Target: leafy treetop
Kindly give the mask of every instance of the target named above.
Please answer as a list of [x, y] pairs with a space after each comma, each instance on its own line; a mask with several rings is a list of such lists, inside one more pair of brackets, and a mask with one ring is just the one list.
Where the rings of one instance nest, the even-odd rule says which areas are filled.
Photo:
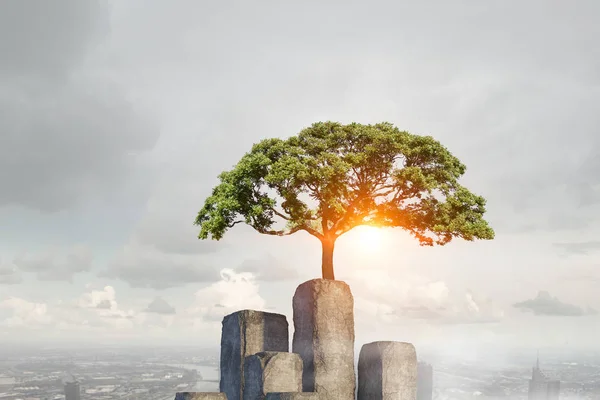
[[[287, 139], [266, 139], [254, 145], [232, 170], [224, 172], [219, 176], [221, 183], [215, 187], [198, 214], [195, 223], [200, 226], [199, 238], [220, 240], [228, 229], [240, 223], [246, 223], [260, 233], [281, 236], [305, 230], [333, 250], [333, 244], [338, 237], [357, 226], [400, 227], [411, 233], [423, 245], [445, 245], [456, 237], [471, 241], [475, 239], [493, 239], [494, 231], [483, 218], [485, 211], [485, 199], [472, 193], [457, 182], [467, 168], [443, 146], [430, 136], [419, 136], [400, 130], [389, 123], [366, 125], [355, 123], [344, 125], [334, 122], [318, 122]], [[286, 222], [282, 228], [277, 221]]]

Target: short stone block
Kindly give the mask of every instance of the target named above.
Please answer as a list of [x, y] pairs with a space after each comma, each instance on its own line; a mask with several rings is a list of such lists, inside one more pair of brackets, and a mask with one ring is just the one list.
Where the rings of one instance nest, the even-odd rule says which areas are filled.
[[356, 377], [354, 366], [354, 342], [355, 338], [354, 323], [354, 300], [349, 287], [345, 282], [336, 280], [316, 279], [301, 284], [297, 289], [293, 298], [293, 309], [294, 331], [292, 351], [299, 354], [303, 360], [303, 392], [317, 392], [325, 400], [355, 400]]
[[174, 400], [227, 400], [227, 396], [223, 393], [201, 392], [177, 392]]
[[417, 360], [415, 348], [411, 343], [387, 341], [381, 341], [363, 345], [359, 356], [358, 371], [358, 400], [415, 400], [417, 392]]
[[265, 400], [317, 400], [321, 399], [318, 393], [314, 392], [313, 393], [305, 392], [281, 392], [277, 393], [268, 393], [265, 398]]
[[222, 330], [220, 364], [221, 377], [219, 390], [227, 395], [228, 400], [243, 400], [243, 391], [244, 363], [247, 356], [266, 351], [289, 352], [289, 340], [288, 323], [285, 315], [251, 310], [243, 310], [225, 316], [222, 323]]
[[268, 392], [302, 392], [302, 360], [298, 354], [285, 352], [262, 352], [246, 357], [244, 368], [244, 387], [243, 400], [263, 400]]

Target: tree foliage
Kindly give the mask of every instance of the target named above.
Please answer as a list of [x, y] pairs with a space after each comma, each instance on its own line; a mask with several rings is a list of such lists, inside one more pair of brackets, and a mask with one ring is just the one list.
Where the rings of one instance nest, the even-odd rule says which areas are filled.
[[430, 136], [419, 136], [400, 130], [389, 123], [366, 125], [355, 123], [344, 125], [334, 122], [318, 122], [285, 140], [276, 138], [264, 140], [254, 145], [232, 170], [224, 172], [219, 176], [220, 184], [215, 187], [197, 216], [195, 223], [200, 226], [199, 238], [220, 240], [228, 229], [240, 223], [247, 224], [262, 234], [287, 235], [300, 231], [305, 231], [321, 240], [333, 240], [357, 226], [398, 227], [410, 232], [423, 245], [445, 245], [456, 237], [468, 240], [494, 238], [494, 231], [483, 218], [486, 203], [484, 198], [472, 193], [458, 182], [467, 168], [443, 146]]

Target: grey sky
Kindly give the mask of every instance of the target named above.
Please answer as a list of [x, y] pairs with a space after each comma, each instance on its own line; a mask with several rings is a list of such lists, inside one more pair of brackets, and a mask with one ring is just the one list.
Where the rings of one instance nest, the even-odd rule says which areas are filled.
[[[342, 238], [336, 249], [337, 276], [350, 284], [356, 298], [357, 340], [411, 340], [422, 346], [518, 345], [597, 346], [593, 333], [600, 325], [595, 314], [574, 318], [536, 316], [533, 294], [547, 290], [559, 304], [598, 310], [598, 223], [600, 219], [600, 113], [600, 55], [598, 47], [600, 6], [597, 1], [401, 1], [218, 2], [138, 0], [115, 1], [55, 0], [51, 6], [24, 0], [0, 1], [0, 335], [41, 340], [40, 327], [57, 326], [53, 341], [86, 334], [89, 338], [156, 341], [167, 336], [217, 346], [220, 317], [244, 304], [291, 315], [291, 298], [297, 284], [320, 275], [319, 243], [301, 234], [287, 238], [263, 237], [244, 227], [231, 231], [222, 242], [197, 242], [193, 218], [222, 170], [229, 169], [254, 142], [270, 136], [287, 137], [318, 120], [370, 123], [388, 121], [413, 133], [434, 135], [469, 167], [463, 183], [488, 199], [489, 220], [498, 233], [494, 242], [452, 243], [444, 248], [422, 249], [402, 232], [383, 231], [379, 249], [360, 248], [360, 231]], [[174, 309], [176, 313], [146, 312], [158, 298]], [[514, 303], [527, 303], [533, 312], [521, 312]]]

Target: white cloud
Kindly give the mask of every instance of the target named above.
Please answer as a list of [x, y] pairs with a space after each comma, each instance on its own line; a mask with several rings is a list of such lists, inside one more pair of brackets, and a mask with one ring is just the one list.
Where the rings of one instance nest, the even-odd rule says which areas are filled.
[[221, 272], [221, 280], [205, 288], [198, 290], [195, 294], [195, 299], [192, 305], [186, 309], [186, 313], [195, 317], [199, 317], [204, 321], [221, 321], [224, 316], [239, 310], [245, 309], [266, 310], [266, 303], [259, 293], [259, 286], [253, 274], [249, 273], [237, 273], [230, 269], [223, 269]]
[[181, 313], [174, 314], [174, 307], [161, 298], [154, 298], [145, 309], [135, 310], [119, 303], [115, 287], [108, 285], [98, 290], [86, 284], [86, 290], [76, 298], [59, 301], [53, 304], [33, 302], [25, 299], [14, 297], [8, 298], [0, 302], [0, 310], [6, 315], [0, 314], [0, 327], [4, 327], [13, 335], [35, 335], [43, 327], [53, 334], [43, 335], [47, 339], [85, 332], [92, 337], [121, 338], [148, 340], [169, 337], [191, 339], [191, 332], [198, 332], [207, 336], [205, 340], [211, 342], [219, 341], [220, 333], [220, 322], [225, 315], [244, 309], [266, 310], [265, 300], [259, 295], [259, 285], [251, 273], [237, 273], [227, 268], [221, 272], [221, 280], [197, 291], [192, 298], [182, 299], [186, 306]]
[[93, 310], [92, 313], [96, 313], [100, 318], [126, 319], [130, 319], [134, 317], [134, 310], [128, 310], [126, 311], [120, 308], [116, 300], [116, 294], [115, 289], [111, 286], [106, 286], [101, 290], [92, 290], [83, 294], [78, 300], [77, 303], [79, 307]]
[[41, 303], [31, 302], [21, 298], [15, 297], [11, 297], [0, 302], [0, 309], [8, 310], [10, 314], [7, 318], [0, 322], [0, 325], [10, 328], [20, 328], [24, 327], [30, 329], [37, 329], [48, 326], [53, 322], [53, 318], [48, 313], [48, 307], [46, 303]]
[[451, 290], [446, 283], [438, 280], [430, 280], [425, 277], [407, 273], [401, 276], [390, 275], [389, 271], [378, 269], [370, 269], [363, 271], [356, 271], [355, 276], [351, 279], [357, 311], [361, 315], [368, 317], [373, 317], [387, 323], [398, 323], [404, 319], [419, 319], [426, 320], [432, 323], [455, 324], [498, 322], [504, 317], [503, 311], [489, 299], [481, 299], [469, 290]]

